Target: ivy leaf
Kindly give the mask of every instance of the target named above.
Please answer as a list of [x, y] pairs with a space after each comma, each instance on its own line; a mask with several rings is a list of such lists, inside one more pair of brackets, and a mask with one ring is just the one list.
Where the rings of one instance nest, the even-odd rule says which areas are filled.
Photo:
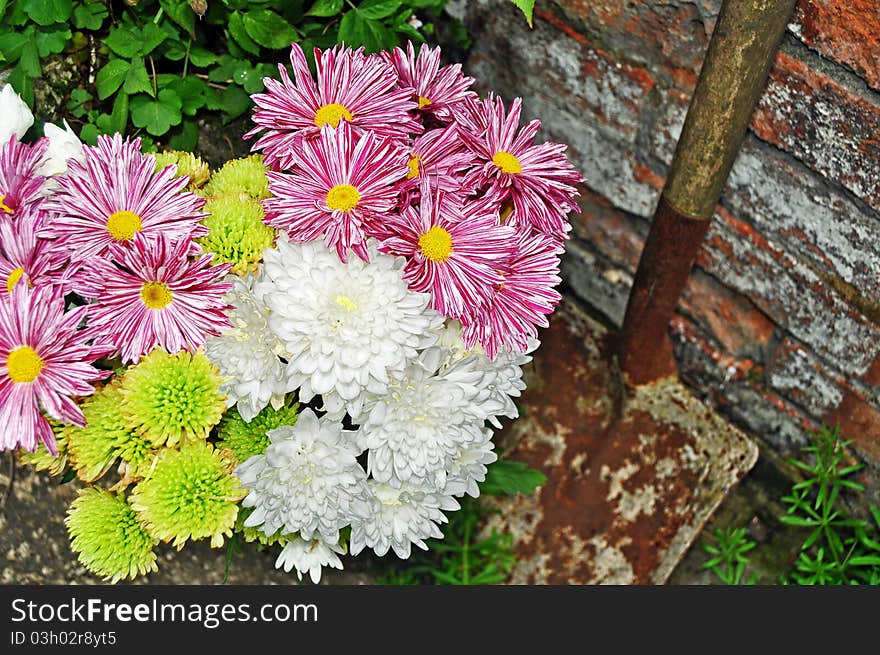
[[297, 34], [294, 28], [278, 14], [267, 9], [251, 10], [243, 15], [243, 24], [249, 36], [258, 44], [271, 49], [280, 49], [290, 47], [291, 43], [297, 40]]
[[177, 24], [187, 32], [190, 36], [194, 36], [195, 32], [195, 14], [186, 0], [160, 0], [160, 6], [173, 22]]
[[99, 99], [104, 100], [118, 90], [125, 80], [130, 66], [129, 62], [123, 59], [111, 59], [98, 73], [96, 77], [96, 85]]
[[131, 95], [142, 92], [145, 92], [152, 96], [154, 95], [152, 83], [142, 58], [136, 57], [130, 62], [130, 66], [127, 72], [123, 87], [124, 92]]
[[251, 54], [256, 55], [260, 54], [260, 46], [251, 39], [246, 30], [241, 12], [236, 11], [230, 14], [228, 22], [228, 30], [234, 40], [242, 49]]
[[79, 4], [74, 7], [73, 14], [73, 22], [74, 26], [80, 29], [84, 29], [94, 31], [98, 30], [103, 24], [104, 19], [108, 16], [108, 10], [106, 6], [103, 2], [91, 2], [87, 4]]
[[329, 17], [337, 15], [341, 11], [344, 1], [345, 0], [318, 0], [305, 15], [309, 16], [324, 17]]
[[530, 494], [547, 479], [543, 473], [535, 469], [530, 468], [522, 462], [507, 460], [497, 460], [496, 462], [488, 466], [488, 472], [485, 480], [480, 486], [482, 492], [491, 495], [512, 495], [518, 493]]
[[530, 28], [533, 27], [533, 11], [535, 3], [535, 0], [511, 0], [512, 3], [520, 9], [525, 17]]
[[364, 0], [358, 7], [358, 11], [364, 18], [371, 19], [380, 19], [392, 15], [403, 3], [399, 0]]
[[171, 89], [162, 89], [154, 99], [142, 94], [131, 99], [130, 107], [132, 122], [137, 127], [145, 128], [150, 135], [159, 136], [167, 133], [171, 126], [180, 124], [182, 117], [181, 113], [182, 105], [181, 99]]
[[23, 0], [22, 4], [22, 8], [29, 18], [39, 25], [46, 26], [56, 23], [66, 23], [71, 16], [73, 9], [72, 0]]
[[130, 58], [135, 56], [140, 50], [140, 41], [137, 35], [129, 29], [122, 27], [118, 27], [110, 30], [109, 34], [103, 39], [103, 43], [116, 54], [124, 58]]
[[63, 51], [72, 34], [69, 29], [51, 31], [37, 31], [35, 35], [35, 40], [38, 52], [40, 57], [45, 57], [51, 54], [59, 53]]

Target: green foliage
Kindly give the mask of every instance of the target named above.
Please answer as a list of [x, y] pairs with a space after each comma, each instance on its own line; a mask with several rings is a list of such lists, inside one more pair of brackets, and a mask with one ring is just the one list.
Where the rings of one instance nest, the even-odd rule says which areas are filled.
[[[846, 450], [851, 442], [842, 440], [838, 426], [831, 428], [823, 425], [812, 437], [810, 446], [806, 447], [802, 458], [789, 460], [791, 464], [802, 472], [804, 478], [792, 485], [790, 492], [781, 499], [787, 507], [785, 514], [778, 519], [783, 524], [803, 529], [806, 535], [799, 549], [792, 571], [780, 581], [785, 584], [808, 585], [823, 585], [880, 584], [880, 508], [870, 507], [871, 520], [855, 519], [848, 515], [841, 501], [843, 495], [864, 492], [863, 486], [850, 478], [863, 467], [852, 461]], [[717, 545], [704, 547], [714, 557], [703, 565], [711, 569], [727, 584], [742, 584], [742, 571], [749, 560], [744, 555], [756, 545], [745, 536], [745, 529], [715, 533]]]
[[746, 554], [756, 546], [755, 542], [748, 539], [745, 528], [734, 529], [729, 527], [723, 530], [715, 528], [714, 535], [717, 545], [706, 545], [705, 550], [713, 557], [702, 566], [712, 570], [724, 584], [733, 585], [754, 585], [757, 580], [757, 574], [754, 574], [745, 581], [743, 577], [748, 561]]
[[[0, 0], [0, 61], [12, 69], [7, 80], [33, 109], [34, 105], [34, 80], [42, 76], [46, 57], [65, 56], [65, 65], [75, 67], [83, 83], [73, 90], [65, 108], [70, 122], [80, 126], [80, 138], [92, 144], [100, 133], [120, 131], [141, 134], [148, 149], [155, 147], [154, 139], [179, 150], [193, 149], [197, 138], [196, 116], [203, 112], [218, 112], [227, 123], [251, 109], [250, 95], [262, 91], [264, 77], [278, 77], [277, 62], [284, 62], [291, 42], [298, 42], [309, 55], [313, 47], [325, 48], [341, 42], [373, 52], [397, 46], [407, 39], [422, 43], [447, 0], [217, 0], [207, 3], [207, 10], [185, 0], [142, 0], [135, 2], [92, 0]], [[416, 28], [409, 21], [415, 14], [425, 23]]]
[[441, 540], [427, 540], [428, 552], [414, 551], [409, 560], [400, 566], [393, 566], [377, 579], [377, 584], [396, 585], [485, 585], [502, 583], [507, 580], [515, 564], [512, 536], [492, 529], [487, 536], [482, 529], [485, 518], [498, 511], [486, 506], [482, 501], [486, 496], [497, 495], [532, 494], [536, 488], [546, 480], [544, 475], [520, 462], [499, 460], [488, 466], [487, 480], [480, 485], [481, 495], [477, 499], [466, 497], [462, 500], [460, 510], [449, 514], [449, 523], [441, 527], [445, 537]]

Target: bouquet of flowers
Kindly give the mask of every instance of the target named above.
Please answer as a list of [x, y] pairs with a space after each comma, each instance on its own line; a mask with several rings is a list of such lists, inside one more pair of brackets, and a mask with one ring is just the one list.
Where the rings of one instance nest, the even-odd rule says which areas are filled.
[[[508, 107], [492, 94], [481, 100], [458, 65], [441, 65], [439, 48], [403, 49], [372, 55], [343, 46], [315, 53], [315, 79], [299, 46], [292, 45], [291, 61], [255, 100], [254, 155], [228, 162], [214, 173], [192, 153], [143, 154], [139, 139], [102, 135], [95, 146], [82, 146], [70, 130], [46, 125], [46, 138], [23, 144], [20, 119], [7, 121], [0, 160], [0, 446], [21, 451], [24, 460], [58, 475], [70, 469], [85, 484], [65, 517], [74, 550], [86, 568], [112, 582], [156, 571], [156, 545], [206, 539], [215, 547], [234, 534], [279, 550], [276, 566], [318, 582], [323, 566], [342, 568], [340, 556], [365, 550], [408, 558], [413, 545], [424, 549], [465, 494], [475, 497], [495, 454], [492, 439], [501, 417], [516, 418], [523, 368], [558, 301], [559, 265], [581, 177], [565, 157], [563, 144], [535, 143], [538, 121], [520, 126], [520, 100]], [[0, 100], [4, 119], [18, 111], [7, 85]]]

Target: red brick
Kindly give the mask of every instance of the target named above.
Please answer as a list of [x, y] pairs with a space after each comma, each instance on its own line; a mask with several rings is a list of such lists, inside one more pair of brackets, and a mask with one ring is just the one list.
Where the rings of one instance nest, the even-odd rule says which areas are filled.
[[753, 116], [752, 129], [759, 137], [792, 154], [814, 170], [846, 187], [876, 209], [880, 209], [880, 139], [880, 107], [851, 91], [824, 74], [810, 68], [806, 63], [780, 52], [771, 72], [766, 90]]
[[852, 440], [857, 450], [875, 462], [880, 462], [880, 409], [852, 391], [846, 391], [843, 399], [839, 405], [825, 416], [824, 422], [829, 425], [839, 424], [841, 434], [844, 439]]
[[873, 87], [880, 89], [880, 4], [875, 0], [800, 0], [795, 13], [798, 34], [805, 43], [827, 57], [850, 67]]

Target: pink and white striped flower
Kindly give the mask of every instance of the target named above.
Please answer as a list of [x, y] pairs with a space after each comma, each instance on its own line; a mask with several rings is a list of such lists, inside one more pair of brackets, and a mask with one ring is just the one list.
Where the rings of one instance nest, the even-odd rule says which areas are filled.
[[[512, 204], [514, 225], [526, 232], [533, 230], [552, 236], [560, 245], [567, 237], [570, 227], [566, 217], [570, 211], [579, 209], [574, 199], [578, 194], [576, 187], [583, 179], [564, 154], [568, 146], [549, 142], [535, 145], [535, 137], [540, 127], [540, 121], [532, 121], [520, 130], [521, 99], [514, 99], [508, 115], [501, 98], [491, 96], [478, 105], [485, 117], [486, 131], [481, 134], [464, 129], [461, 133], [477, 159], [477, 166], [465, 177], [464, 186], [491, 189], [502, 199]], [[479, 126], [480, 121], [472, 121], [472, 127]]]
[[0, 221], [0, 296], [9, 293], [20, 281], [32, 286], [45, 286], [66, 283], [68, 269], [64, 268], [68, 258], [66, 250], [59, 248], [55, 242], [38, 236], [45, 220], [43, 213], [24, 208], [15, 222]]
[[297, 156], [299, 163], [293, 174], [269, 172], [269, 188], [274, 196], [264, 201], [267, 224], [286, 230], [290, 240], [305, 243], [322, 237], [327, 247], [335, 248], [341, 261], [346, 262], [349, 249], [368, 262], [366, 238], [373, 233], [372, 225], [380, 221], [397, 206], [398, 194], [395, 184], [405, 178], [408, 169], [406, 153], [387, 140], [377, 138], [373, 133], [357, 134], [345, 123], [336, 128], [324, 127], [317, 138], [301, 141]]
[[416, 138], [410, 150], [406, 180], [401, 185], [401, 190], [408, 195], [417, 192], [421, 183], [426, 180], [431, 186], [445, 192], [456, 192], [464, 196], [471, 190], [463, 189], [461, 185], [464, 172], [475, 162], [472, 153], [466, 148], [456, 125], [452, 124], [446, 128], [431, 130]]
[[279, 65], [281, 81], [264, 78], [267, 92], [252, 96], [257, 108], [253, 116], [256, 127], [244, 136], [248, 138], [264, 132], [252, 148], [264, 152], [266, 165], [276, 169], [291, 167], [297, 159], [292, 147], [303, 138], [317, 136], [325, 125], [336, 127], [343, 121], [361, 131], [369, 131], [380, 137], [405, 140], [410, 133], [421, 133], [421, 125], [409, 114], [419, 106], [412, 96], [412, 88], [399, 88], [397, 75], [393, 67], [381, 58], [365, 55], [363, 48], [336, 47], [323, 51], [315, 49], [317, 84], [311, 74], [301, 47], [294, 42], [290, 56], [294, 80], [290, 78], [284, 67]]
[[454, 107], [467, 98], [477, 98], [477, 94], [469, 89], [475, 80], [462, 74], [461, 64], [441, 65], [441, 51], [439, 47], [431, 49], [427, 44], [422, 44], [417, 56], [412, 42], [408, 42], [406, 51], [397, 47], [390, 53], [382, 53], [394, 67], [399, 78], [399, 86], [404, 89], [412, 89], [420, 111], [431, 115], [444, 122], [452, 122]]
[[497, 206], [488, 200], [474, 201], [463, 204], [451, 195], [424, 187], [419, 206], [405, 209], [400, 216], [389, 216], [386, 227], [394, 235], [384, 239], [380, 248], [384, 252], [407, 257], [408, 261], [404, 269], [404, 277], [413, 291], [432, 293], [432, 308], [451, 318], [470, 316], [492, 298], [495, 289], [502, 283], [502, 272], [515, 249], [513, 228], [499, 224]]
[[75, 292], [94, 301], [87, 329], [97, 342], [112, 344], [114, 352], [119, 352], [123, 363], [134, 362], [157, 346], [172, 354], [185, 350], [193, 352], [204, 344], [208, 336], [215, 336], [231, 325], [223, 311], [230, 309], [223, 297], [232, 287], [231, 283], [220, 281], [230, 268], [229, 264], [210, 266], [211, 254], [203, 254], [192, 259], [187, 256], [192, 246], [186, 239], [174, 241], [163, 235], [151, 238], [136, 233], [127, 248], [113, 243], [107, 258], [97, 258], [86, 263], [76, 281]]
[[529, 340], [537, 338], [537, 327], [548, 327], [547, 315], [553, 312], [561, 297], [555, 288], [561, 281], [559, 274], [559, 260], [554, 239], [548, 235], [519, 233], [516, 241], [517, 249], [504, 272], [502, 284], [497, 287], [490, 301], [476, 316], [463, 320], [462, 338], [470, 349], [477, 342], [483, 347], [488, 358], [493, 360], [504, 345], [523, 353], [530, 350]]
[[207, 234], [207, 229], [199, 222], [207, 214], [200, 212], [205, 200], [184, 190], [188, 182], [187, 176], [175, 177], [175, 167], [167, 167], [157, 172], [154, 157], [142, 154], [140, 139], [125, 139], [118, 134], [111, 136], [99, 135], [97, 145], [84, 147], [85, 164], [74, 159], [68, 160], [68, 171], [54, 178], [58, 187], [45, 205], [54, 215], [50, 233], [71, 252], [72, 260], [79, 261], [105, 255], [113, 244], [129, 246], [137, 233], [150, 237], [161, 234], [175, 240], [188, 240]]
[[10, 216], [14, 219], [24, 208], [36, 209], [44, 202], [43, 187], [46, 178], [37, 172], [43, 163], [49, 143], [47, 139], [40, 139], [32, 144], [20, 143], [14, 135], [0, 147], [0, 220]]
[[90, 395], [94, 390], [92, 383], [109, 375], [90, 364], [105, 354], [107, 350], [87, 344], [87, 334], [77, 328], [89, 310], [85, 306], [65, 313], [63, 295], [58, 287], [36, 287], [32, 289], [25, 284], [18, 284], [7, 294], [0, 295], [0, 426], [0, 451], [20, 447], [33, 452], [41, 441], [52, 454], [57, 454], [53, 430], [39, 408], [59, 422], [84, 426], [85, 418], [71, 397]]

